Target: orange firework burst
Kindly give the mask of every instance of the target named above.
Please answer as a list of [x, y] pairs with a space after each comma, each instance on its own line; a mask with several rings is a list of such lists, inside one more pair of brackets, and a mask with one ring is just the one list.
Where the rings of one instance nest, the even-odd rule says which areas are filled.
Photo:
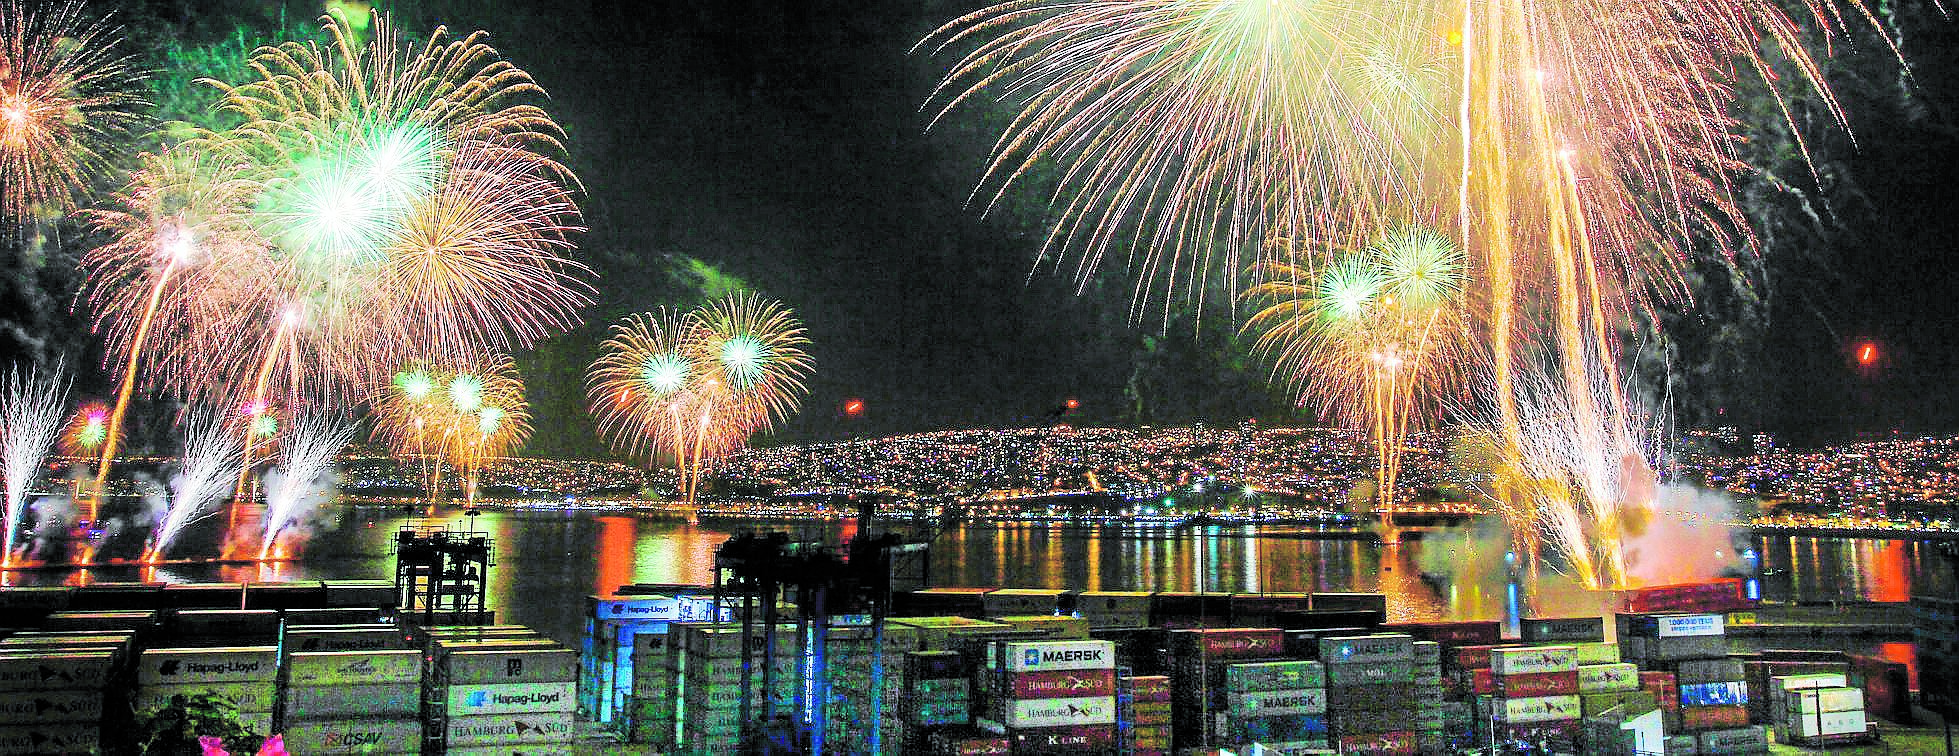
[[65, 2], [46, 7], [17, 0], [0, 1], [0, 216], [18, 221], [32, 217], [59, 215], [75, 208], [77, 197], [108, 168], [111, 157], [104, 153], [142, 121], [133, 111], [143, 104], [136, 91], [138, 77], [128, 68], [128, 57], [119, 51], [119, 30], [104, 21], [85, 18], [79, 3]]
[[480, 357], [443, 367], [411, 366], [396, 374], [393, 381], [370, 398], [374, 423], [373, 436], [402, 457], [422, 456], [429, 462], [424, 471], [432, 497], [439, 485], [440, 467], [432, 463], [439, 458], [460, 474], [472, 502], [483, 462], [508, 454], [529, 438], [531, 427], [524, 386], [510, 358], [502, 355]]

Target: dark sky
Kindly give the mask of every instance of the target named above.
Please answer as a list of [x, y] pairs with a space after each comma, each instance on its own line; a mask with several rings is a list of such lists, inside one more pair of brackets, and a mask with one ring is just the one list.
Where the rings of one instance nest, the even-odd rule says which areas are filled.
[[[591, 455], [602, 453], [582, 412], [582, 373], [605, 326], [627, 312], [695, 304], [679, 262], [698, 259], [791, 306], [808, 325], [817, 369], [802, 413], [779, 430], [778, 441], [1034, 422], [1070, 396], [1083, 401], [1078, 423], [1118, 423], [1135, 416], [1161, 422], [1275, 417], [1260, 368], [1228, 343], [1229, 323], [1214, 322], [1199, 341], [1189, 321], [1129, 323], [1126, 277], [1079, 298], [1066, 275], [1028, 274], [1040, 240], [1037, 197], [1019, 196], [1020, 209], [986, 219], [965, 202], [995, 131], [967, 114], [928, 134], [921, 105], [946, 62], [908, 53], [920, 36], [978, 4], [945, 0], [581, 0], [533, 3], [440, 0], [396, 4], [411, 35], [434, 23], [492, 31], [494, 45], [552, 92], [549, 108], [568, 131], [572, 164], [585, 185], [588, 226], [580, 255], [601, 274], [588, 328], [554, 340], [523, 360], [539, 423], [532, 453]], [[1898, 98], [1895, 66], [1859, 64], [1836, 86], [1851, 112], [1857, 141], [1823, 139], [1824, 157], [1860, 192], [1844, 192], [1835, 249], [1813, 249], [1770, 288], [1771, 323], [1747, 360], [1761, 387], [1740, 416], [1810, 440], [1894, 427], [1959, 429], [1951, 382], [1959, 373], [1959, 309], [1952, 305], [1950, 258], [1958, 226], [1959, 140], [1954, 131], [1959, 27], [1921, 10], [1902, 29], [1918, 77], [1910, 98]], [[164, 17], [197, 18], [203, 5], [188, 0], [133, 0]], [[1864, 338], [1878, 341], [1884, 357], [1874, 369], [1856, 370], [1849, 355]], [[846, 421], [838, 409], [851, 396], [866, 400], [866, 416]], [[1141, 412], [1123, 394], [1134, 372], [1146, 387]], [[242, 0], [262, 17], [282, 0]], [[289, 16], [310, 16], [317, 5], [287, 2]], [[1883, 50], [1855, 52], [1882, 65]]]
[[[703, 259], [795, 307], [809, 325], [819, 369], [804, 411], [781, 435], [797, 439], [1022, 422], [1075, 395], [1084, 401], [1083, 422], [1115, 422], [1133, 413], [1122, 393], [1143, 340], [1163, 329], [1160, 320], [1129, 325], [1125, 288], [1077, 299], [1066, 276], [1027, 274], [1040, 237], [1025, 216], [985, 219], [964, 202], [993, 133], [969, 114], [927, 135], [919, 106], [945, 63], [907, 52], [931, 28], [978, 6], [970, 2], [695, 1], [558, 4], [513, 26], [502, 9], [479, 11], [504, 51], [549, 86], [590, 194], [591, 248], [611, 308], [642, 309], [660, 303], [636, 283], [670, 253]], [[1857, 137], [1812, 140], [1840, 181], [1832, 183], [1835, 249], [1805, 249], [1803, 261], [1772, 265], [1768, 326], [1748, 363], [1761, 388], [1730, 416], [1813, 441], [1891, 427], [1952, 430], [1959, 422], [1950, 382], [1959, 376], [1959, 309], [1953, 306], [1948, 262], [1958, 227], [1959, 139], [1953, 130], [1959, 30], [1922, 6], [1898, 23], [1917, 79], [1903, 89], [1885, 50], [1856, 49], [1834, 75]], [[1157, 376], [1144, 418], [1225, 422], [1274, 411], [1254, 365], [1225, 366], [1217, 328], [1198, 344], [1184, 322], [1171, 327], [1148, 375]], [[1883, 357], [1874, 369], [1857, 369], [1849, 355], [1865, 339], [1878, 342]], [[867, 400], [866, 418], [843, 422], [835, 409], [853, 395]]]

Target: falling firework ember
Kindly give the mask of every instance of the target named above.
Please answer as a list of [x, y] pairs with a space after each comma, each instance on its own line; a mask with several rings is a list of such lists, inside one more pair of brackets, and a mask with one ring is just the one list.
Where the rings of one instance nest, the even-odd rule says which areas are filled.
[[241, 448], [237, 439], [221, 418], [193, 415], [185, 418], [182, 454], [169, 486], [167, 507], [156, 524], [142, 558], [145, 563], [159, 562], [186, 526], [215, 512], [213, 505], [228, 492], [241, 464]]
[[120, 30], [103, 21], [84, 18], [80, 2], [0, 0], [0, 218], [18, 222], [57, 216], [72, 210], [91, 181], [105, 173], [114, 157], [109, 151], [140, 123], [138, 81], [120, 47]]
[[291, 423], [281, 444], [277, 470], [266, 474], [264, 529], [259, 556], [260, 560], [290, 556], [290, 544], [282, 547], [278, 540], [307, 513], [331, 496], [331, 485], [322, 479], [330, 475], [333, 457], [351, 442], [354, 434], [354, 425], [323, 415], [302, 415]]
[[4, 473], [5, 497], [4, 530], [0, 532], [0, 566], [12, 566], [15, 557], [14, 536], [20, 526], [30, 488], [43, 473], [43, 462], [59, 436], [63, 425], [69, 382], [60, 364], [49, 370], [15, 367], [0, 388], [0, 473]]

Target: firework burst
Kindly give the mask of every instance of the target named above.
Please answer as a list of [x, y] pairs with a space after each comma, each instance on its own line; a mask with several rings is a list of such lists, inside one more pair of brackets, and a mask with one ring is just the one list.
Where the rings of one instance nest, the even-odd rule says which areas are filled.
[[91, 181], [107, 172], [113, 156], [108, 153], [143, 121], [136, 113], [144, 103], [137, 93], [139, 76], [130, 70], [128, 57], [120, 51], [120, 30], [103, 20], [86, 18], [79, 3], [0, 0], [0, 216], [16, 221], [58, 216], [73, 209]]
[[467, 498], [472, 503], [483, 463], [507, 455], [528, 439], [531, 429], [524, 386], [510, 358], [498, 354], [443, 368], [416, 366], [396, 374], [394, 381], [370, 399], [373, 408], [374, 436], [401, 457], [420, 456], [428, 463], [424, 471], [431, 497], [440, 486], [438, 458], [462, 476]]
[[43, 472], [42, 464], [61, 432], [70, 382], [60, 364], [49, 370], [15, 367], [0, 388], [0, 474], [4, 474], [4, 530], [0, 530], [0, 566], [12, 566], [15, 554], [13, 540], [26, 506], [29, 489]]
[[753, 432], [766, 430], [797, 407], [805, 391], [801, 381], [810, 367], [802, 325], [784, 305], [749, 294], [737, 294], [694, 311], [679, 314], [663, 309], [655, 313], [633, 315], [617, 325], [588, 376], [588, 397], [602, 434], [617, 447], [655, 459], [665, 454], [677, 468], [682, 498], [693, 501], [706, 463], [740, 447]]
[[[1254, 347], [1274, 362], [1276, 371], [1308, 401], [1369, 431], [1377, 449], [1377, 499], [1384, 512], [1396, 503], [1396, 483], [1406, 436], [1438, 395], [1460, 379], [1453, 369], [1462, 353], [1462, 256], [1446, 238], [1426, 227], [1406, 226], [1392, 229], [1362, 249], [1345, 252], [1316, 272], [1286, 262], [1268, 262], [1269, 279], [1248, 292], [1248, 299], [1270, 302], [1247, 322], [1246, 330], [1259, 334]], [[1281, 258], [1320, 257], [1287, 251]]]

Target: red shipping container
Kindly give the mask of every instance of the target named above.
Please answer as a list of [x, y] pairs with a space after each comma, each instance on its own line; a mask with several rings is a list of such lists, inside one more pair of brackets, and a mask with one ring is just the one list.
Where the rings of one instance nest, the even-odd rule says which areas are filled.
[[1171, 681], [1168, 676], [1141, 676], [1125, 678], [1124, 683], [1130, 690], [1134, 701], [1138, 703], [1155, 702], [1172, 702], [1172, 690]]
[[1010, 678], [1009, 686], [1015, 699], [1030, 699], [1076, 697], [1097, 697], [1115, 695], [1115, 673], [1113, 669], [1095, 670], [1065, 670], [1007, 673]]
[[1501, 644], [1492, 645], [1460, 646], [1444, 650], [1443, 658], [1447, 667], [1461, 670], [1490, 668], [1491, 664], [1491, 650], [1508, 646]]
[[1202, 655], [1212, 659], [1242, 659], [1271, 657], [1283, 653], [1283, 632], [1275, 628], [1247, 628], [1243, 629], [1221, 629], [1187, 630], [1172, 632], [1172, 656]]
[[1458, 621], [1454, 622], [1418, 622], [1392, 623], [1382, 626], [1382, 631], [1407, 633], [1419, 640], [1433, 641], [1446, 646], [1466, 646], [1498, 644], [1501, 640], [1501, 624], [1496, 621]]
[[1418, 754], [1416, 733], [1407, 731], [1392, 732], [1373, 734], [1360, 734], [1342, 737], [1339, 741], [1339, 751], [1343, 754]]
[[1507, 698], [1522, 698], [1558, 695], [1572, 695], [1578, 693], [1579, 676], [1577, 671], [1535, 673], [1494, 677], [1496, 692]]
[[1496, 677], [1492, 669], [1486, 668], [1480, 668], [1471, 671], [1471, 692], [1478, 695], [1493, 695], [1496, 691]]
[[942, 741], [936, 751], [947, 756], [1008, 756], [1011, 752], [1011, 744], [1006, 737], [991, 736], [989, 737], [966, 737]]
[[1746, 705], [1725, 705], [1723, 706], [1705, 706], [1683, 707], [1679, 709], [1683, 730], [1690, 731], [1729, 729], [1748, 725], [1748, 711]]
[[1662, 671], [1640, 671], [1639, 678], [1642, 686], [1657, 684], [1673, 685], [1675, 682], [1675, 676], [1672, 672]]
[[1013, 730], [1009, 734], [1013, 754], [1055, 754], [1104, 753], [1113, 751], [1116, 743], [1115, 728], [1111, 725], [1095, 725], [1048, 728], [1029, 728]]
[[1870, 714], [1899, 723], [1909, 723], [1913, 721], [1909, 692], [1909, 677], [1906, 665], [1902, 662], [1867, 655], [1850, 655], [1850, 667], [1862, 678], [1865, 697], [1865, 709]]

